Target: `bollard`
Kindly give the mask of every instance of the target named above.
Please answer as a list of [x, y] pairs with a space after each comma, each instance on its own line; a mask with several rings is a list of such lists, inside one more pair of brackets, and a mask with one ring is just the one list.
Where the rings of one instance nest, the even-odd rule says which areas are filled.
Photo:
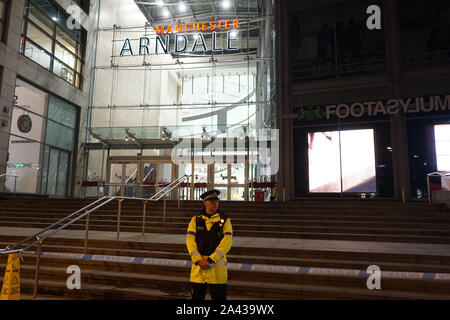
[[118, 209], [117, 226], [117, 233], [116, 240], [118, 240], [120, 236], [120, 224], [121, 212], [121, 208], [122, 202], [125, 200], [123, 199], [118, 199]]
[[428, 202], [430, 205], [432, 201], [431, 198], [430, 183], [430, 176], [427, 175], [427, 184], [428, 198]]

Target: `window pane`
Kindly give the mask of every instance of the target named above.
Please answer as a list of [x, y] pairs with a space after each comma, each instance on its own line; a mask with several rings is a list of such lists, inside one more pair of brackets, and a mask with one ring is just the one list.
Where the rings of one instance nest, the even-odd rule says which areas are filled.
[[62, 44], [64, 46], [70, 51], [74, 54], [76, 54], [76, 51], [77, 43], [73, 38], [69, 36], [69, 34], [65, 32], [62, 28], [58, 27], [57, 30], [56, 40]]
[[49, 100], [49, 107], [48, 118], [58, 123], [63, 124], [72, 128], [75, 128], [76, 124], [77, 111], [76, 107], [75, 107], [68, 103], [64, 102], [64, 101], [53, 96], [51, 96]]
[[52, 52], [52, 44], [53, 40], [38, 29], [30, 23], [28, 26], [27, 31], [27, 37], [32, 40], [41, 47], [45, 49], [49, 52]]
[[385, 72], [386, 58], [385, 40], [384, 27], [380, 30], [368, 30], [366, 26], [366, 9], [371, 5], [377, 5], [382, 8], [382, 1], [378, 0], [358, 0], [354, 1], [344, 2], [336, 5], [336, 32], [337, 46], [336, 50], [337, 58], [333, 51], [333, 59], [336, 59], [338, 63], [338, 71], [340, 75], [354, 75], [363, 74], [371, 72]]
[[61, 77], [68, 82], [72, 84], [74, 84], [74, 71], [62, 64], [57, 60], [54, 60], [54, 63], [53, 72], [57, 75]]
[[433, 63], [434, 64], [450, 63], [450, 48], [448, 44], [448, 39], [450, 39], [450, 2], [437, 0], [421, 1], [398, 0], [399, 24], [401, 36], [402, 61], [404, 65], [411, 66], [415, 66]]
[[49, 120], [47, 123], [47, 128], [46, 143], [53, 146], [69, 151], [73, 151], [74, 147], [75, 136], [75, 132], [74, 130], [61, 125]]
[[60, 151], [60, 154], [58, 168], [58, 173], [57, 190], [56, 195], [59, 196], [64, 196], [66, 195], [67, 185], [67, 175], [69, 168], [69, 157], [67, 152]]
[[[44, 146], [39, 143], [31, 141], [11, 135], [10, 137], [9, 152], [9, 159], [8, 163], [7, 174], [18, 175], [16, 189], [17, 192], [28, 193], [36, 193], [39, 185], [40, 173], [41, 167], [40, 160], [41, 150]], [[9, 191], [14, 191], [14, 179], [6, 179], [7, 184], [6, 185]]]
[[44, 155], [44, 160], [42, 170], [42, 179], [41, 190], [41, 194], [46, 194], [47, 192], [47, 181], [49, 165], [50, 149], [47, 145], [45, 148]]
[[31, 4], [30, 6], [29, 13], [29, 18], [37, 25], [50, 35], [52, 35], [53, 37], [54, 31], [54, 25], [55, 25], [49, 17], [43, 14], [38, 10], [37, 10], [35, 6]]
[[58, 164], [58, 160], [59, 154], [58, 150], [55, 149], [51, 149], [49, 161], [48, 174], [47, 193], [45, 194], [51, 195], [55, 195], [56, 193], [57, 182]]
[[43, 50], [33, 45], [33, 44], [28, 41], [26, 41], [24, 53], [24, 55], [28, 57], [47, 69], [51, 68], [50, 67], [51, 58], [50, 55]]
[[333, 77], [335, 73], [334, 49], [333, 14], [333, 6], [322, 6], [294, 13], [292, 17], [292, 53], [293, 81]]
[[54, 53], [57, 58], [66, 64], [73, 69], [75, 68], [75, 56], [61, 46], [57, 43], [55, 45], [55, 53]]

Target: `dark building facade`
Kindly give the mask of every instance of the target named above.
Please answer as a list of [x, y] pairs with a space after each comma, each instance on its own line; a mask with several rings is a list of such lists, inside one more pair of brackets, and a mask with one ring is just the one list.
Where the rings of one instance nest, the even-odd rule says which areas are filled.
[[362, 0], [337, 1], [321, 0], [317, 1], [279, 1], [277, 5], [278, 25], [277, 77], [278, 91], [278, 126], [280, 130], [280, 171], [278, 176], [279, 190], [289, 199], [320, 196], [371, 198], [419, 199], [427, 196], [426, 174], [437, 171], [450, 171], [450, 54], [450, 1]]

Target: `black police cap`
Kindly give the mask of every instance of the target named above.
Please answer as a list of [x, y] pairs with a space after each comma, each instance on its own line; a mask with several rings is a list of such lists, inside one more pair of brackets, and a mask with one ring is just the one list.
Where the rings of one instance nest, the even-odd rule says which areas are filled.
[[219, 200], [218, 196], [220, 195], [220, 192], [221, 191], [213, 189], [215, 190], [210, 190], [204, 193], [200, 196], [201, 199], [206, 200]]

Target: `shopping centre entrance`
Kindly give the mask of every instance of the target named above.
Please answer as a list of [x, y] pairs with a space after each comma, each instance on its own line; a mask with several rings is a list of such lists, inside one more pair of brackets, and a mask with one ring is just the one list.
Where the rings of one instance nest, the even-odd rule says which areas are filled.
[[148, 156], [140, 157], [118, 156], [108, 158], [106, 166], [106, 176], [105, 183], [96, 181], [86, 182], [84, 186], [86, 190], [86, 197], [96, 197], [106, 195], [145, 198], [150, 198], [163, 188], [184, 175], [190, 176], [185, 183], [181, 184], [179, 189], [172, 192], [167, 198], [186, 200], [199, 200], [202, 193], [213, 188], [221, 191], [220, 200], [249, 201], [255, 200], [255, 194], [264, 195], [258, 200], [269, 200], [275, 185], [256, 176], [256, 165], [251, 164], [248, 157], [243, 157], [244, 161], [228, 164], [219, 163], [209, 164], [192, 161], [188, 163], [174, 164], [169, 156]]

